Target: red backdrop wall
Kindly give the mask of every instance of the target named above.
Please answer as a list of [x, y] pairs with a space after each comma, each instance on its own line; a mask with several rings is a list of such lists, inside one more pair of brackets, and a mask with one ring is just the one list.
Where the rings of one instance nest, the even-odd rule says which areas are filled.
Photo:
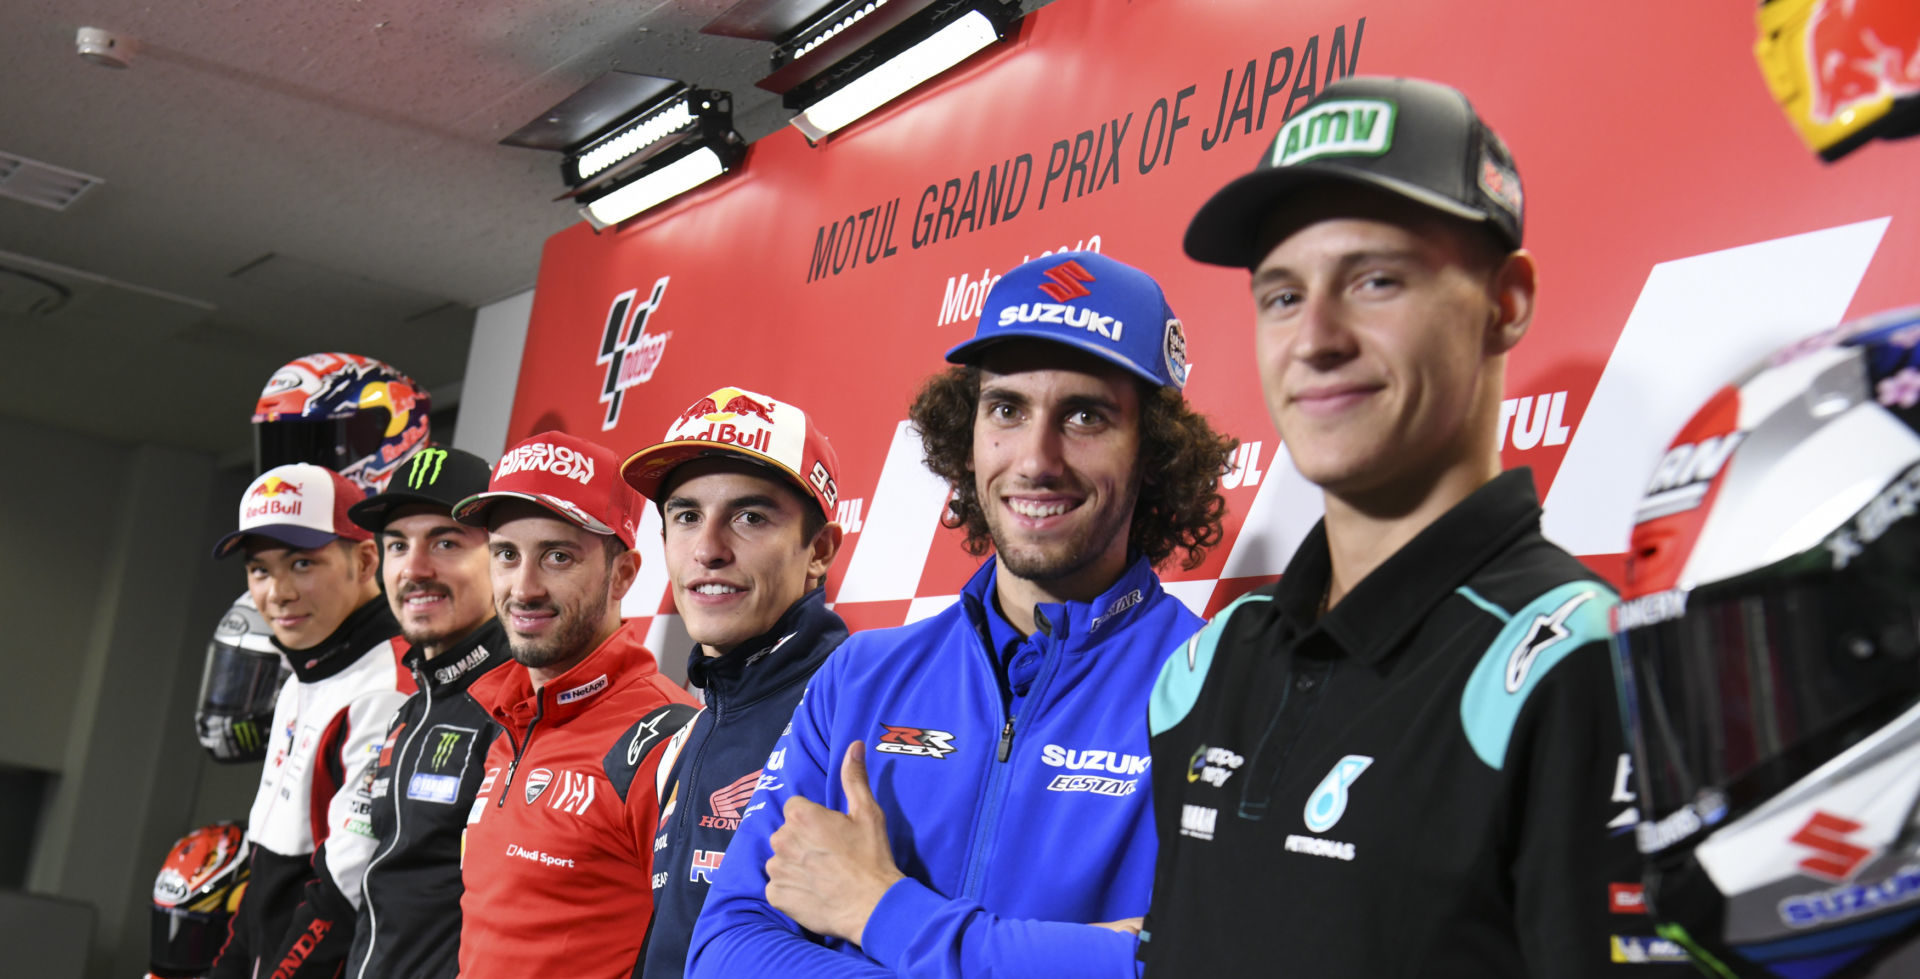
[[[911, 395], [948, 347], [970, 333], [983, 281], [1053, 249], [1092, 247], [1154, 273], [1186, 325], [1194, 370], [1189, 399], [1247, 445], [1227, 484], [1228, 538], [1197, 570], [1162, 569], [1172, 591], [1206, 612], [1280, 573], [1296, 541], [1319, 515], [1317, 494], [1291, 470], [1263, 407], [1252, 362], [1246, 273], [1191, 263], [1178, 247], [1188, 217], [1214, 189], [1250, 167], [1284, 117], [1330, 80], [1352, 73], [1424, 75], [1461, 87], [1513, 148], [1525, 185], [1528, 241], [1543, 275], [1533, 330], [1510, 361], [1504, 462], [1532, 468], [1547, 508], [1547, 533], [1606, 572], [1616, 571], [1634, 503], [1667, 440], [1705, 395], [1770, 348], [1851, 315], [1920, 300], [1920, 141], [1875, 144], [1830, 167], [1805, 150], [1771, 100], [1752, 58], [1752, 4], [1629, 0], [1608, 4], [1064, 0], [1027, 17], [1014, 38], [816, 147], [789, 129], [757, 142], [741, 170], [662, 209], [598, 235], [583, 222], [547, 242], [509, 432], [510, 441], [552, 427], [600, 440], [624, 454], [659, 438], [678, 411], [713, 388], [733, 384], [797, 403], [815, 415], [837, 446], [846, 544], [828, 593], [855, 627], [897, 624], [941, 607], [977, 565], [937, 523], [945, 488], [926, 473], [903, 422]], [[670, 612], [655, 523], [628, 615]], [[613, 350], [603, 357], [611, 310], [628, 293]], [[624, 387], [616, 405], [601, 393], [610, 370]]]

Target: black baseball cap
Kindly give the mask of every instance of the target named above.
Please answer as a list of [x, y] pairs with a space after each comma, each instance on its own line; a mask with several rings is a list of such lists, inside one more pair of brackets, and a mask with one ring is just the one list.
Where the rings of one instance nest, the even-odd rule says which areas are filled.
[[1359, 183], [1384, 189], [1468, 222], [1483, 223], [1511, 248], [1522, 243], [1523, 200], [1518, 172], [1507, 148], [1458, 89], [1422, 79], [1354, 76], [1329, 85], [1284, 123], [1252, 173], [1239, 177], [1214, 194], [1192, 218], [1184, 238], [1187, 256], [1205, 263], [1252, 269], [1261, 259], [1259, 238], [1267, 217], [1284, 199], [1308, 186], [1331, 179]]
[[395, 471], [385, 490], [355, 504], [348, 509], [348, 517], [354, 524], [376, 533], [384, 529], [394, 509], [411, 504], [424, 504], [451, 512], [455, 504], [466, 498], [486, 492], [491, 475], [491, 465], [479, 456], [462, 450], [429, 446], [418, 451], [406, 464]]

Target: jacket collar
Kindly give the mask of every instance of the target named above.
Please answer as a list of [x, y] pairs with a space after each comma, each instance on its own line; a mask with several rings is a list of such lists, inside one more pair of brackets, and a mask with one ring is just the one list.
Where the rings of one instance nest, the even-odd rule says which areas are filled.
[[420, 678], [419, 686], [437, 693], [460, 693], [481, 676], [510, 660], [503, 627], [497, 618], [491, 618], [429, 662], [419, 647], [409, 649], [401, 661]]
[[[1124, 633], [1124, 626], [1143, 607], [1161, 594], [1163, 586], [1145, 556], [1136, 556], [1121, 575], [1107, 590], [1090, 602], [1038, 603], [1035, 608], [1036, 630], [1072, 653], [1088, 651], [1112, 636]], [[992, 646], [988, 614], [994, 600], [993, 593], [998, 567], [998, 558], [985, 563], [963, 587], [962, 601], [979, 634]]]
[[1326, 615], [1315, 618], [1331, 577], [1331, 565], [1324, 520], [1316, 525], [1299, 547], [1274, 592], [1278, 611], [1293, 635], [1304, 637], [1318, 628], [1345, 653], [1376, 667], [1392, 654], [1438, 604], [1523, 533], [1538, 530], [1540, 511], [1530, 469], [1522, 467], [1497, 476], [1447, 511], [1352, 588]]
[[629, 620], [579, 663], [535, 692], [528, 669], [516, 660], [473, 680], [467, 691], [502, 726], [521, 733], [537, 719], [548, 725], [561, 724], [592, 709], [612, 689], [641, 679], [656, 672], [653, 654], [645, 648], [637, 623]]
[[332, 634], [313, 647], [303, 650], [291, 650], [274, 638], [273, 645], [284, 653], [297, 679], [304, 683], [319, 681], [338, 674], [359, 660], [361, 656], [382, 642], [393, 640], [398, 649], [406, 648], [384, 596], [376, 596], [349, 614]]
[[811, 675], [831, 650], [847, 637], [848, 631], [843, 619], [825, 607], [825, 588], [815, 588], [797, 600], [767, 632], [743, 643], [720, 657], [706, 657], [697, 643], [690, 654], [687, 675], [691, 684], [707, 691], [709, 702], [738, 700], [742, 705]]

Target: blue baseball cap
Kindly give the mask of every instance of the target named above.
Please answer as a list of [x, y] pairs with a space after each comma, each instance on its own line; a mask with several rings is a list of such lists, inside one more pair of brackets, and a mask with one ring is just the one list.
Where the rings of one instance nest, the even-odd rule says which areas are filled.
[[984, 302], [975, 336], [946, 352], [947, 362], [975, 365], [989, 346], [1006, 340], [1024, 338], [1047, 340], [1080, 349], [1124, 368], [1155, 385], [1183, 390], [1190, 372], [1184, 331], [1157, 283], [1144, 272], [1096, 252], [1065, 251], [1028, 261], [997, 279]]

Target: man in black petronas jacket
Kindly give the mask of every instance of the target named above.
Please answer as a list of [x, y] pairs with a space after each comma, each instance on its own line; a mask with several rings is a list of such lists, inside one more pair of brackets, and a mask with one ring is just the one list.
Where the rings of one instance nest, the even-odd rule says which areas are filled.
[[622, 466], [623, 477], [662, 511], [665, 556], [676, 609], [695, 643], [687, 675], [705, 693], [706, 709], [672, 741], [661, 763], [663, 806], [653, 853], [654, 916], [643, 959], [647, 979], [682, 977], [691, 935], [711, 881], [764, 772], [778, 767], [768, 757], [814, 672], [848, 634], [843, 620], [825, 607], [824, 581], [842, 540], [841, 527], [831, 522], [837, 490], [837, 458], [826, 438], [799, 407], [751, 392], [723, 387], [679, 415], [662, 442], [639, 451]]

